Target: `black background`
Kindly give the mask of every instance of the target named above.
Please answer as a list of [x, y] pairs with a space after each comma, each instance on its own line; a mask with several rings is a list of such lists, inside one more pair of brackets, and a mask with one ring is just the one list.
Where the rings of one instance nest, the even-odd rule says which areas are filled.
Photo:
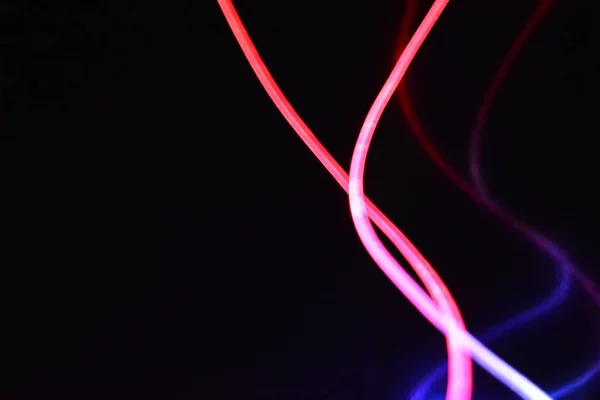
[[[2, 327], [0, 396], [4, 398], [89, 398], [404, 399], [420, 377], [444, 357], [444, 341], [383, 276], [364, 250], [354, 230], [345, 195], [281, 117], [251, 70], [215, 2], [108, 1], [94, 4], [40, 6], [33, 2], [0, 6], [0, 64], [1, 302]], [[559, 243], [579, 267], [600, 283], [598, 236], [597, 152], [598, 32], [591, 3], [556, 0], [517, 60], [497, 96], [486, 126], [482, 160], [485, 179], [494, 197], [510, 211]], [[411, 239], [438, 270], [457, 299], [470, 330], [477, 333], [545, 297], [556, 282], [554, 264], [536, 248], [472, 203], [440, 173], [411, 136], [395, 98], [385, 113], [372, 146], [366, 177], [366, 192]], [[360, 0], [349, 2], [240, 0], [234, 2], [264, 60], [296, 109], [340, 163], [348, 168], [355, 138], [370, 105], [394, 64], [404, 2]], [[537, 2], [452, 0], [412, 65], [405, 80], [419, 116], [444, 157], [466, 176], [470, 130], [483, 93], [505, 54]], [[494, 344], [492, 348], [543, 387], [552, 390], [584, 370], [600, 354], [596, 316], [599, 311], [576, 285], [568, 302], [547, 318]], [[477, 369], [475, 398], [512, 398], [509, 392]], [[592, 384], [571, 398], [596, 399], [598, 384]], [[421, 2], [417, 17], [422, 18], [431, 2]]]

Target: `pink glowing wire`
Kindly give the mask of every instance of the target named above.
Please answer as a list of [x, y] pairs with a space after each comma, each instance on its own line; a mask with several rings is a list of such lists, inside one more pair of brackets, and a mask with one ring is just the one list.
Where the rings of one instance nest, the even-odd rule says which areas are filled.
[[[452, 310], [445, 309], [442, 304], [435, 304], [411, 277], [400, 266], [379, 241], [369, 221], [368, 216], [373, 218], [374, 222], [387, 234], [391, 234], [400, 241], [395, 244], [423, 279], [431, 285], [429, 289], [434, 297], [443, 294], [447, 299], [450, 295], [433, 270], [422, 256], [397, 228], [379, 212], [369, 200], [364, 197], [362, 181], [368, 146], [380, 115], [418, 48], [447, 4], [447, 0], [437, 0], [410, 42], [399, 61], [371, 110], [361, 132], [353, 159], [351, 172], [350, 191], [352, 216], [361, 239], [374, 259], [386, 274], [415, 306], [441, 331], [449, 337], [449, 352], [453, 346], [461, 346], [470, 351], [481, 365], [526, 399], [551, 399], [548, 395], [494, 354], [463, 329], [462, 321], [454, 316]], [[281, 112], [307, 145], [344, 188], [348, 187], [348, 178], [341, 167], [326, 151], [295, 112], [273, 80], [250, 40], [230, 0], [219, 0], [220, 5], [236, 37], [259, 79]], [[458, 385], [469, 382], [469, 384], [462, 387], [470, 391], [470, 376], [457, 376]]]
[[[349, 177], [343, 169], [327, 151], [292, 107], [272, 77], [261, 58], [251, 40], [230, 0], [219, 0], [219, 3], [234, 34], [261, 83], [279, 110], [304, 142], [347, 193], [349, 189]], [[464, 324], [459, 309], [447, 288], [439, 276], [424, 257], [408, 239], [370, 200], [365, 199], [369, 216], [408, 261], [423, 282], [429, 292], [439, 306], [455, 319], [458, 326], [464, 329]], [[472, 391], [472, 368], [469, 354], [454, 349], [447, 339], [449, 363], [448, 386], [448, 398], [454, 400], [470, 399]]]
[[367, 154], [375, 129], [384, 109], [400, 82], [414, 56], [447, 4], [449, 0], [436, 0], [404, 50], [392, 72], [369, 111], [359, 135], [353, 155], [350, 170], [350, 204], [353, 221], [362, 242], [371, 256], [390, 279], [434, 326], [447, 335], [454, 344], [469, 349], [475, 360], [518, 394], [527, 399], [549, 399], [551, 398], [529, 380], [497, 356], [471, 335], [456, 324], [455, 320], [443, 310], [439, 309], [393, 257], [378, 238], [368, 218], [365, 205], [363, 181]]

